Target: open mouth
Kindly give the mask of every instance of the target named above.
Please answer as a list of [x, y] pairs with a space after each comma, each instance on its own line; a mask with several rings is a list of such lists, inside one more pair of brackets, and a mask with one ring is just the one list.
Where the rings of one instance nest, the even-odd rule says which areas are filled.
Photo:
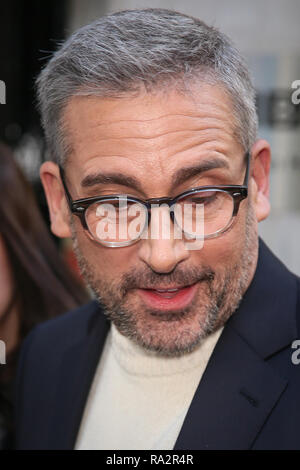
[[198, 287], [198, 283], [196, 283], [191, 285], [182, 287], [159, 288], [153, 289], [138, 289], [139, 294], [147, 305], [152, 308], [161, 310], [182, 309], [187, 307], [193, 299], [196, 293]]

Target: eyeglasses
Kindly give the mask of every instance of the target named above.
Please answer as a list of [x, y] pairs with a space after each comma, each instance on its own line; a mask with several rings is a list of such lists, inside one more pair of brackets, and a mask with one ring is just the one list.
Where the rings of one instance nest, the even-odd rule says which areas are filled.
[[151, 219], [151, 210], [161, 207], [168, 208], [168, 220], [172, 221], [187, 238], [196, 238], [202, 240], [218, 237], [229, 229], [236, 219], [241, 201], [248, 197], [248, 186], [250, 162], [250, 151], [243, 156], [246, 160], [246, 170], [243, 185], [235, 185], [204, 186], [193, 188], [180, 194], [173, 198], [165, 197], [143, 200], [123, 194], [90, 197], [73, 200], [67, 187], [63, 168], [59, 167], [62, 182], [70, 211], [79, 218], [83, 227], [87, 232], [91, 239], [102, 245], [109, 247], [122, 247], [131, 245], [144, 237]]

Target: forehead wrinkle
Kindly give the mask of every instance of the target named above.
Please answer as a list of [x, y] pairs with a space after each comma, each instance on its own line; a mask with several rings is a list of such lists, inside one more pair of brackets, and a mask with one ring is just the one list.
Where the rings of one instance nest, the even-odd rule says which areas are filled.
[[[121, 98], [110, 98], [90, 96], [73, 96], [66, 105], [63, 111], [64, 122], [68, 124], [69, 130], [74, 139], [80, 140], [80, 134], [88, 134], [88, 129], [102, 129], [106, 126], [111, 128], [107, 130], [111, 133], [115, 126], [121, 127], [120, 131], [124, 131], [124, 124], [128, 124], [131, 133], [135, 123], [145, 127], [148, 134], [149, 132], [147, 124], [156, 122], [158, 127], [162, 121], [167, 120], [166, 124], [174, 126], [174, 120], [179, 120], [183, 118], [184, 124], [181, 120], [179, 124], [185, 128], [190, 126], [191, 122], [203, 119], [215, 119], [216, 123], [214, 128], [218, 126], [220, 121], [222, 129], [230, 127], [234, 131], [235, 127], [233, 121], [230, 117], [232, 113], [232, 103], [222, 88], [203, 83], [196, 86], [191, 95], [182, 94], [175, 90], [170, 90], [171, 104], [165, 103], [172, 112], [164, 111], [162, 101], [158, 93], [133, 96], [128, 95]], [[184, 111], [178, 110], [177, 99], [172, 101], [173, 96], [180, 98]], [[134, 113], [137, 108], [137, 114], [146, 117], [141, 119], [135, 119]], [[158, 114], [162, 112], [161, 116], [149, 117], [154, 113]], [[132, 114], [127, 110], [132, 108], [126, 104], [133, 106]], [[161, 132], [157, 137], [162, 137]], [[175, 125], [178, 127], [178, 121]]]
[[[150, 119], [119, 119], [111, 121], [96, 121], [92, 119], [91, 120], [88, 125], [89, 129], [101, 128], [106, 126], [111, 127], [115, 126], [119, 129], [120, 124], [135, 123], [139, 124], [143, 128], [150, 129], [147, 125], [151, 122], [156, 123], [161, 127], [160, 121], [164, 120], [166, 116], [173, 118], [167, 120], [163, 127], [168, 126], [173, 123], [174, 119], [177, 125], [181, 130], [189, 129], [193, 130], [193, 127], [190, 127], [190, 122], [186, 128], [185, 120], [190, 121], [197, 121], [205, 119], [205, 124], [200, 125], [200, 129], [203, 125], [207, 125], [207, 121], [215, 121], [216, 123], [220, 122], [222, 129], [226, 124], [230, 124], [228, 120], [224, 120], [224, 116], [218, 107], [213, 113], [211, 109], [209, 112], [202, 112], [198, 111], [196, 115], [193, 116], [184, 114], [171, 114], [163, 116]], [[184, 116], [184, 120], [178, 121], [178, 116]], [[199, 122], [194, 128], [196, 131], [199, 127]], [[125, 129], [121, 126], [121, 130]], [[130, 127], [130, 129], [134, 129], [134, 127]]]
[[[194, 115], [182, 113], [175, 113], [177, 114], [171, 113], [162, 115], [157, 117], [146, 119], [120, 119], [108, 121], [106, 119], [105, 121], [101, 120], [95, 122], [89, 125], [90, 128], [101, 127], [108, 125], [118, 125], [121, 123], [137, 123], [141, 124], [159, 121], [166, 118], [170, 117], [174, 118], [181, 117], [187, 118], [188, 120], [192, 120], [204, 118], [210, 118], [218, 120], [217, 116], [208, 116], [207, 113], [202, 113], [199, 111]], [[220, 111], [220, 107], [216, 107], [214, 110]], [[225, 121], [220, 118], [219, 120], [223, 122]]]
[[[73, 153], [84, 163], [88, 158], [87, 149], [93, 156], [103, 152], [108, 156], [112, 153], [115, 155], [121, 153], [123, 158], [130, 158], [129, 151], [137, 161], [140, 153], [144, 155], [148, 148], [152, 155], [150, 165], [155, 161], [158, 163], [153, 152], [163, 152], [165, 158], [158, 162], [163, 166], [165, 161], [175, 154], [183, 152], [189, 148], [208, 142], [213, 141], [217, 143], [219, 148], [225, 147], [227, 148], [230, 138], [234, 138], [232, 131], [234, 126], [229, 117], [231, 110], [230, 102], [223, 96], [225, 100], [216, 99], [209, 94], [201, 94], [199, 104], [197, 98], [187, 104], [183, 101], [184, 111], [178, 111], [177, 100], [167, 106], [172, 112], [164, 112], [162, 100], [152, 99], [145, 102], [142, 97], [134, 101], [138, 107], [133, 106], [133, 118], [131, 118], [126, 99], [118, 99], [111, 105], [111, 100], [95, 99], [84, 98], [72, 107], [67, 105], [69, 113], [65, 113], [65, 118], [70, 117], [67, 122], [74, 140]], [[143, 117], [135, 120], [135, 109], [139, 110], [136, 115]], [[162, 112], [160, 116], [152, 117], [154, 113], [158, 114]], [[98, 147], [98, 143], [103, 145], [102, 149]], [[107, 116], [108, 120], [104, 120]]]
[[[169, 131], [161, 132], [158, 134], [150, 137], [159, 137], [168, 133], [188, 131], [198, 131], [206, 128], [217, 129], [225, 129], [228, 125], [232, 131], [233, 127], [228, 119], [226, 121], [223, 114], [220, 110], [220, 106], [215, 109], [210, 109], [209, 112], [201, 112], [201, 109], [194, 115], [182, 114], [174, 114], [172, 113], [149, 119], [120, 119], [108, 121], [98, 120], [95, 122], [91, 117], [87, 117], [84, 121], [88, 130], [94, 130], [108, 127], [107, 131], [110, 133], [117, 134], [118, 138], [122, 138], [119, 134], [125, 131], [133, 132], [137, 131], [148, 135], [144, 136], [138, 135], [129, 136], [126, 138], [149, 138], [149, 135], [154, 131], [153, 127], [149, 127], [147, 124], [156, 122], [158, 127], [161, 128], [175, 127], [176, 128]], [[188, 121], [197, 121], [205, 119], [205, 122], [197, 122], [191, 126], [191, 125], [181, 121], [179, 123], [176, 119], [181, 116]], [[73, 134], [72, 130], [72, 119], [68, 119], [69, 132]], [[130, 126], [129, 129], [119, 124], [133, 124], [134, 122], [140, 126]], [[173, 118], [162, 124], [159, 122], [161, 121], [169, 117]], [[76, 122], [79, 118], [76, 114], [74, 123], [76, 127]], [[103, 140], [107, 137], [99, 137], [99, 139]], [[117, 127], [117, 132], [112, 128]], [[79, 129], [83, 130], [82, 124]], [[211, 122], [215, 124], [211, 127]]]
[[[118, 141], [127, 142], [143, 142], [143, 141], [147, 142], [159, 140], [166, 138], [168, 136], [177, 136], [179, 140], [181, 135], [184, 135], [186, 139], [193, 138], [192, 134], [201, 136], [201, 141], [204, 135], [208, 135], [214, 132], [218, 133], [222, 133], [224, 139], [224, 134], [229, 137], [233, 138], [233, 129], [229, 129], [224, 126], [224, 120], [218, 120], [215, 118], [211, 118], [212, 123], [207, 122], [194, 128], [188, 128], [182, 129], [182, 128], [170, 130], [166, 130], [155, 135], [148, 130], [146, 135], [136, 134], [130, 135], [115, 135], [111, 131], [109, 136], [102, 136], [96, 133], [94, 128], [94, 132], [89, 133], [89, 138], [96, 143], [101, 142], [107, 142], [118, 143]], [[77, 135], [77, 144], [84, 144], [87, 137], [85, 134], [81, 135]], [[130, 133], [134, 132], [134, 130], [130, 129]], [[218, 127], [218, 122], [221, 124]]]
[[[173, 167], [174, 157], [178, 156], [178, 157], [182, 156], [186, 162], [186, 157], [192, 156], [196, 157], [201, 154], [206, 154], [211, 155], [211, 153], [225, 155], [223, 154], [228, 154], [229, 150], [227, 136], [225, 135], [221, 141], [206, 135], [202, 137], [194, 135], [192, 139], [184, 139], [172, 142], [172, 145], [164, 145], [154, 149], [149, 147], [148, 158], [148, 170], [155, 168], [160, 168], [161, 173], [165, 173], [165, 166], [169, 167]], [[128, 160], [130, 162], [134, 161], [135, 165], [146, 164], [140, 153], [141, 150], [133, 147], [130, 155], [117, 153], [115, 148], [113, 153], [105, 154], [98, 151], [88, 158], [85, 174], [89, 171], [94, 172], [93, 163], [94, 159], [97, 165], [99, 157], [101, 159], [117, 158]], [[108, 149], [101, 149], [106, 152]], [[117, 164], [116, 169], [119, 169]], [[115, 161], [113, 166], [115, 167]]]
[[[158, 134], [154, 136], [130, 136], [110, 137], [97, 138], [97, 141], [103, 141], [122, 140], [154, 140], [167, 135], [174, 134], [190, 132], [199, 132], [202, 130], [207, 130], [205, 129], [184, 129], [186, 130], [181, 130], [169, 131]], [[220, 130], [220, 128], [216, 127], [211, 127], [206, 131]]]
[[182, 113], [172, 114], [174, 113], [170, 113], [164, 115], [152, 118], [146, 119], [122, 119], [107, 121], [98, 121], [93, 123], [95, 124], [90, 126], [91, 128], [95, 127], [99, 127], [107, 125], [111, 125], [115, 124], [131, 122], [129, 123], [147, 123], [157, 121], [171, 116], [175, 118], [179, 116], [183, 116], [190, 119], [197, 119], [197, 115], [194, 116]]
[[[210, 129], [205, 129], [194, 132], [187, 130], [172, 134], [173, 138], [169, 138], [163, 135], [153, 138], [140, 138], [138, 139], [131, 137], [127, 141], [125, 137], [121, 139], [111, 137], [101, 140], [101, 146], [99, 140], [95, 135], [89, 141], [90, 144], [87, 150], [84, 143], [86, 139], [82, 138], [77, 140], [77, 145], [73, 145], [73, 152], [79, 156], [82, 154], [88, 159], [87, 166], [90, 166], [93, 158], [101, 158], [118, 157], [132, 159], [132, 157], [138, 161], [141, 156], [144, 160], [144, 156], [152, 154], [151, 160], [155, 160], [153, 152], [158, 153], [167, 160], [175, 155], [195, 150], [198, 151], [197, 146], [201, 150], [201, 146], [210, 147], [214, 150], [228, 151], [233, 136], [224, 129], [217, 129], [213, 131]], [[87, 154], [88, 149], [91, 156]]]
[[189, 155], [198, 155], [202, 154], [211, 153], [229, 154], [229, 139], [223, 139], [222, 142], [214, 138], [210, 138], [210, 136], [202, 136], [201, 140], [197, 139], [193, 140], [189, 142], [180, 142], [180, 146], [175, 148], [168, 149], [167, 156], [166, 158], [169, 159], [175, 154], [179, 156], [185, 157], [189, 157]]
[[[233, 132], [234, 130], [227, 120], [214, 116], [206, 116], [205, 123], [200, 123], [198, 122], [186, 128], [182, 128], [182, 125], [176, 123], [177, 128], [158, 133], [153, 135], [153, 129], [149, 129], [145, 124], [144, 129], [140, 129], [139, 135], [136, 134], [136, 129], [118, 129], [116, 133], [107, 128], [108, 136], [101, 135], [102, 132], [96, 133], [97, 125], [90, 127], [86, 129], [80, 128], [81, 130], [73, 132], [74, 127], [72, 125], [69, 121], [69, 137], [73, 136], [73, 149], [77, 154], [76, 148], [81, 151], [80, 147], [85, 146], [87, 138], [96, 145], [99, 143], [111, 142], [115, 146], [119, 142], [123, 144], [126, 142], [131, 143], [147, 142], [147, 146], [152, 141], [156, 146], [156, 142], [168, 137], [177, 136], [178, 142], [183, 134], [185, 139], [193, 139], [192, 134], [197, 135], [197, 133], [202, 134], [200, 140], [202, 140], [204, 134], [208, 134], [216, 132], [224, 134], [233, 137]], [[193, 121], [199, 121], [199, 112], [197, 116], [187, 116], [184, 114], [177, 114], [177, 116], [184, 116]], [[142, 123], [156, 120], [157, 118], [149, 120], [146, 120]], [[125, 132], [130, 135], [119, 135]], [[131, 122], [126, 120], [121, 120], [120, 122]], [[139, 120], [131, 120], [135, 122], [142, 122]], [[172, 113], [165, 116], [174, 116]], [[118, 122], [114, 122], [117, 126]], [[114, 153], [117, 153], [114, 149]]]

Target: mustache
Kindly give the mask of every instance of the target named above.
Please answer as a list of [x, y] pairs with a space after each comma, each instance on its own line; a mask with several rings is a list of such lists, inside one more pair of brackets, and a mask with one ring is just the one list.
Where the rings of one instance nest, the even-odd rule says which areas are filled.
[[147, 289], [166, 288], [171, 285], [182, 286], [186, 286], [194, 284], [197, 282], [203, 281], [212, 282], [215, 277], [215, 272], [209, 267], [182, 269], [177, 268], [170, 273], [159, 273], [149, 270], [133, 270], [130, 272], [124, 274], [119, 285], [122, 295], [126, 295], [129, 290], [140, 288], [141, 289]]

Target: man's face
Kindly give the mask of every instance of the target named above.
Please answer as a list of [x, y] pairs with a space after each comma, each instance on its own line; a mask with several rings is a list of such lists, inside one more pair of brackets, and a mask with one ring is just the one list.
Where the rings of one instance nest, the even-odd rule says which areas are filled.
[[[53, 163], [46, 162], [41, 171], [50, 209], [53, 232], [60, 236], [72, 236], [75, 250], [83, 276], [120, 332], [145, 347], [165, 355], [179, 355], [193, 350], [203, 338], [223, 324], [237, 307], [254, 274], [257, 258], [257, 222], [268, 215], [267, 186], [269, 151], [267, 144], [259, 141], [252, 150], [253, 175], [249, 182], [250, 196], [241, 203], [236, 222], [230, 230], [217, 238], [206, 240], [200, 250], [189, 250], [183, 239], [176, 239], [171, 235], [170, 239], [143, 239], [128, 247], [110, 248], [93, 242], [83, 229], [78, 218], [69, 214], [57, 169]], [[97, 97], [73, 97], [66, 108], [64, 116], [72, 151], [65, 169], [66, 181], [73, 200], [85, 197], [119, 194], [126, 194], [142, 199], [167, 196], [172, 197], [197, 186], [242, 184], [246, 170], [243, 150], [234, 135], [231, 102], [220, 88], [202, 84], [193, 95], [185, 96], [174, 91], [167, 94], [142, 94], [138, 96], [115, 99], [105, 99]], [[189, 169], [217, 157], [221, 166], [209, 170], [193, 173]], [[108, 177], [89, 187], [81, 185], [87, 176], [99, 173]], [[174, 185], [175, 176], [180, 173], [183, 177]], [[165, 289], [179, 289], [171, 292]]]

